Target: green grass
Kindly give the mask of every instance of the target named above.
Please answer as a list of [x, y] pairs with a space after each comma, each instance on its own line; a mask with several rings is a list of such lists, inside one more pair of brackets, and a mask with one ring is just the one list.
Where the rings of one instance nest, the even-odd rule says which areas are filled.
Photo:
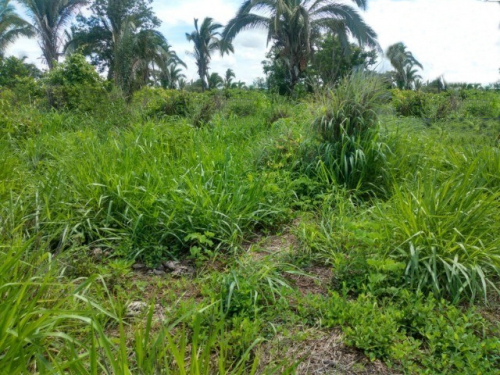
[[[358, 368], [372, 366], [371, 360], [379, 359], [401, 373], [436, 373], [493, 374], [498, 367], [500, 326], [497, 314], [500, 261], [500, 154], [497, 141], [498, 125], [470, 115], [464, 122], [451, 115], [427, 124], [419, 118], [395, 116], [377, 83], [355, 76], [324, 97], [295, 102], [248, 91], [197, 94], [144, 90], [128, 105], [113, 94], [90, 111], [50, 111], [30, 105], [1, 106], [0, 123], [0, 374], [242, 374], [303, 373], [309, 356], [294, 357], [300, 343], [316, 348], [314, 333], [342, 332], [342, 345], [355, 347], [367, 355]], [[194, 278], [140, 275], [130, 269], [136, 261], [155, 267], [168, 260], [181, 260], [197, 268]], [[149, 306], [136, 317], [126, 316], [127, 305], [136, 300]]]

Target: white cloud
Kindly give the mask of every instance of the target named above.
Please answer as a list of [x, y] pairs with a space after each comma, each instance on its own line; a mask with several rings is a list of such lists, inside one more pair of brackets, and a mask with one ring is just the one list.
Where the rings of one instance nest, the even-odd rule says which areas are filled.
[[379, 35], [379, 41], [384, 50], [390, 45], [400, 41], [404, 42], [424, 66], [423, 77], [431, 80], [441, 75], [451, 82], [461, 81], [487, 83], [494, 82], [500, 78], [498, 71], [500, 67], [500, 29], [500, 8], [497, 4], [484, 2], [477, 0], [402, 0], [398, 1], [384, 0], [372, 0], [369, 4], [369, 9], [365, 14], [365, 19]]
[[[363, 13], [363, 17], [378, 33], [381, 46], [385, 49], [391, 44], [403, 41], [424, 66], [423, 79], [433, 79], [443, 74], [448, 81], [462, 81], [488, 83], [498, 80], [500, 64], [500, 8], [498, 4], [488, 3], [478, 0], [371, 0], [367, 11]], [[185, 39], [185, 33], [193, 30], [193, 18], [203, 19], [208, 16], [223, 24], [231, 19], [243, 0], [155, 0], [153, 6], [158, 16], [163, 22], [161, 30], [189, 67], [187, 74], [189, 79], [197, 77], [197, 70], [193, 59], [184, 53], [191, 50], [192, 46]], [[266, 56], [266, 30], [252, 30], [243, 32], [234, 40], [236, 54], [224, 57], [214, 56], [210, 70], [223, 74], [228, 67], [235, 70], [237, 78], [249, 83], [255, 78], [263, 75], [261, 62]], [[20, 39], [17, 43], [9, 48], [8, 53], [18, 56], [27, 55], [30, 61], [39, 64], [41, 53], [35, 40]], [[379, 70], [389, 68], [388, 62], [380, 62]]]

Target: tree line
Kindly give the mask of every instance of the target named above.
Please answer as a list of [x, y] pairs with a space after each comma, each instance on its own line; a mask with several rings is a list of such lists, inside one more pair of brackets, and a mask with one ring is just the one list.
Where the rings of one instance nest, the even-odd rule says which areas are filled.
[[[230, 68], [223, 77], [209, 70], [214, 53], [223, 55], [235, 52], [234, 39], [244, 30], [258, 28], [267, 30], [268, 55], [263, 64], [266, 79], [255, 80], [255, 87], [268, 88], [283, 94], [288, 94], [300, 89], [306, 90], [318, 85], [332, 85], [354, 70], [367, 70], [375, 66], [381, 52], [376, 33], [363, 19], [361, 13], [367, 6], [367, 0], [351, 0], [351, 5], [330, 0], [245, 0], [226, 26], [209, 17], [202, 20], [194, 19], [194, 30], [185, 36], [193, 46], [191, 55], [195, 60], [199, 77], [197, 81], [188, 83], [183, 71], [187, 66], [158, 29], [162, 23], [151, 8], [152, 0], [15, 0], [24, 10], [26, 19], [19, 15], [10, 0], [0, 0], [0, 51], [1, 57], [9, 45], [22, 36], [38, 39], [43, 59], [49, 70], [53, 70], [61, 56], [77, 52], [85, 56], [97, 70], [128, 95], [146, 85], [157, 86], [170, 89], [183, 89], [189, 86], [202, 90], [237, 87], [246, 87], [243, 82], [235, 82], [235, 73]], [[420, 70], [424, 68], [403, 43], [396, 43], [385, 52], [394, 69], [384, 75], [390, 85], [402, 89], [419, 89], [423, 84]], [[85, 7], [90, 11], [87, 17], [79, 11]]]

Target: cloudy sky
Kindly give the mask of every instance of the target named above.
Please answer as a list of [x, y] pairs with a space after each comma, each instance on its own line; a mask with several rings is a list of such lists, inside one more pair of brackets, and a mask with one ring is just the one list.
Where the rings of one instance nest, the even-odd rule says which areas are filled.
[[[368, 10], [362, 13], [365, 19], [379, 35], [379, 42], [384, 50], [391, 44], [403, 41], [425, 67], [422, 73], [425, 80], [443, 75], [448, 82], [478, 82], [486, 84], [500, 79], [500, 7], [498, 3], [487, 3], [481, 0], [370, 0]], [[162, 22], [161, 30], [178, 53], [188, 64], [187, 78], [195, 78], [196, 72], [194, 61], [185, 53], [192, 48], [185, 38], [185, 33], [193, 30], [193, 18], [202, 18], [209, 16], [224, 24], [234, 15], [242, 0], [154, 0], [153, 7]], [[214, 56], [211, 70], [223, 74], [227, 68], [232, 68], [236, 73], [237, 79], [250, 83], [257, 77], [263, 76], [261, 63], [266, 53], [266, 33], [262, 29], [242, 32], [235, 40], [235, 54], [222, 58]], [[30, 61], [40, 64], [40, 51], [35, 40], [19, 40], [7, 52], [16, 56], [26, 55]], [[377, 68], [382, 71], [389, 68], [388, 63], [381, 59]]]

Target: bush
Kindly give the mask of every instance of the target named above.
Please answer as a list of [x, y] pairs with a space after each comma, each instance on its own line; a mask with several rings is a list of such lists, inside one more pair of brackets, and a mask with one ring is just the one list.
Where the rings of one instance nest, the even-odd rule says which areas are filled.
[[488, 118], [492, 118], [500, 116], [500, 95], [495, 92], [484, 91], [474, 90], [466, 90], [461, 93], [462, 97], [464, 97], [464, 114], [467, 116]]
[[85, 111], [89, 111], [102, 101], [106, 94], [105, 86], [103, 81], [93, 66], [88, 63], [83, 55], [75, 53], [67, 57], [65, 61], [56, 65], [56, 66], [47, 76], [44, 81], [50, 105], [58, 109], [79, 109]]
[[134, 93], [133, 100], [134, 104], [141, 107], [146, 116], [160, 117], [165, 116], [181, 116], [185, 117], [189, 114], [190, 109], [197, 97], [202, 94], [199, 94], [176, 90], [167, 90], [159, 88], [145, 87]]
[[242, 117], [253, 116], [265, 112], [270, 104], [265, 94], [258, 91], [242, 90], [230, 90], [226, 92], [227, 101], [226, 112], [231, 115]]
[[438, 94], [430, 93], [426, 93], [422, 91], [414, 91], [408, 90], [404, 91], [396, 89], [392, 91], [392, 103], [398, 115], [406, 117], [414, 117], [423, 118], [431, 120], [439, 120], [448, 118], [454, 115], [459, 115], [462, 107], [462, 99], [453, 92], [443, 92]]
[[500, 343], [493, 333], [494, 328], [473, 309], [463, 311], [457, 307], [419, 293], [412, 293], [405, 290], [399, 290], [389, 298], [379, 299], [370, 294], [363, 294], [354, 299], [333, 292], [328, 298], [304, 299], [298, 309], [305, 315], [326, 327], [340, 326], [345, 336], [345, 343], [364, 351], [371, 360], [380, 359], [391, 365], [401, 367], [404, 373], [419, 374], [493, 374], [500, 364]]

